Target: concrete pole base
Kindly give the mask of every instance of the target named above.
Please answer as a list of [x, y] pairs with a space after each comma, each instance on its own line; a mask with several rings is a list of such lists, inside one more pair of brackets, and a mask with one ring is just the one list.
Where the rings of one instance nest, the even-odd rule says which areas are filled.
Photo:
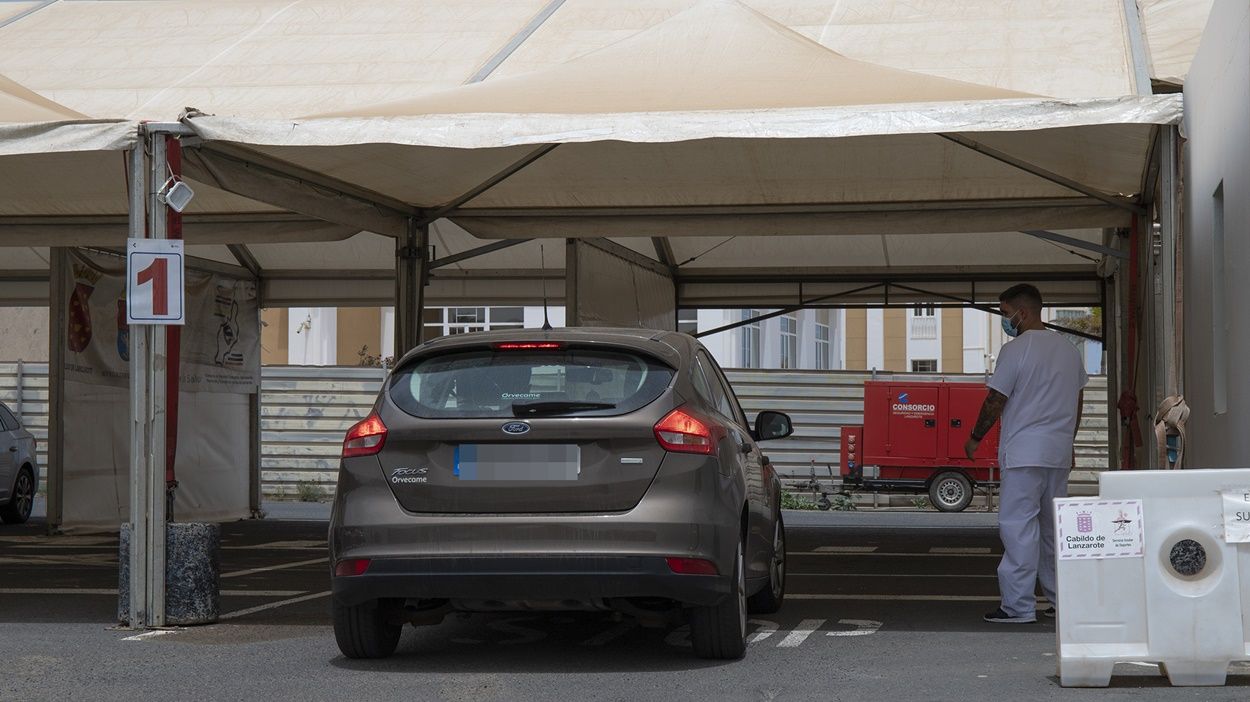
[[[172, 626], [209, 624], [218, 621], [220, 596], [219, 590], [220, 572], [218, 551], [220, 542], [220, 525], [213, 523], [171, 523], [166, 525], [165, 623]], [[118, 620], [125, 625], [130, 624], [130, 523], [124, 523], [120, 531]]]

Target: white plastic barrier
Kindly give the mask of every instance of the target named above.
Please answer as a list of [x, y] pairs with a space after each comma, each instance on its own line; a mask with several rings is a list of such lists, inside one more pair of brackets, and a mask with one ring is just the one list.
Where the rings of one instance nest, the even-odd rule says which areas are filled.
[[1062, 686], [1109, 686], [1114, 664], [1121, 662], [1158, 663], [1173, 685], [1223, 685], [1231, 662], [1250, 659], [1250, 531], [1250, 469], [1222, 470], [1142, 471], [1102, 473], [1098, 498], [1056, 500], [1059, 672]]

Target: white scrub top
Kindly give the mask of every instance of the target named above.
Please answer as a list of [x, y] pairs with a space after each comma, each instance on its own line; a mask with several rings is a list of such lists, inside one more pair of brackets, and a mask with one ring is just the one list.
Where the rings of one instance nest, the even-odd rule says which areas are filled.
[[1008, 398], [1001, 420], [1000, 467], [1005, 469], [1020, 467], [1070, 468], [1080, 392], [1089, 381], [1080, 354], [1073, 344], [1055, 331], [1029, 330], [1003, 346], [993, 375], [987, 386]]

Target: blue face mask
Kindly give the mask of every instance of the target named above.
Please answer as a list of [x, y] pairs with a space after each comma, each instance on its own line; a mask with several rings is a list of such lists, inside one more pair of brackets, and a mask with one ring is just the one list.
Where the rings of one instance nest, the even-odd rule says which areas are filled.
[[1020, 330], [1014, 321], [1015, 315], [1010, 316], [1012, 317], [1002, 316], [1001, 322], [1003, 332], [1009, 337], [1015, 338], [1020, 334]]

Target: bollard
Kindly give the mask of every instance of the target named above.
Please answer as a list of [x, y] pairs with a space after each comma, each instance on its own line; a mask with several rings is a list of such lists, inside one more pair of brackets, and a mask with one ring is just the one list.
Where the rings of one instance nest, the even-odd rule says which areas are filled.
[[[218, 551], [220, 540], [220, 525], [213, 523], [171, 523], [166, 525], [165, 624], [172, 626], [207, 624], [218, 621], [220, 573]], [[118, 621], [129, 625], [130, 615], [129, 568], [130, 524], [126, 523], [121, 526], [119, 553]]]

